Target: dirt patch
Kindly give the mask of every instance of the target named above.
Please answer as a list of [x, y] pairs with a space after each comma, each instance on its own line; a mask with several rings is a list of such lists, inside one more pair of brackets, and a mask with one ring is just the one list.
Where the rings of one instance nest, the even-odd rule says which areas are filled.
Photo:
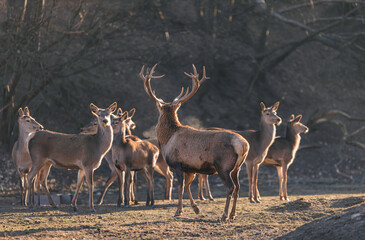
[[270, 210], [275, 211], [299, 211], [306, 210], [310, 208], [312, 204], [309, 200], [305, 200], [304, 198], [300, 198], [296, 200], [291, 202], [286, 203], [282, 206], [275, 206]]
[[[122, 239], [252, 239], [358, 239], [362, 236], [365, 210], [363, 205], [349, 208], [344, 205], [334, 208], [332, 203], [362, 198], [364, 194], [327, 194], [292, 196], [292, 202], [283, 202], [276, 196], [262, 196], [262, 204], [252, 204], [245, 196], [239, 199], [237, 205], [237, 217], [233, 222], [223, 223], [219, 221], [224, 209], [225, 198], [216, 198], [216, 201], [196, 201], [201, 211], [197, 216], [191, 208], [188, 199], [184, 199], [184, 214], [180, 217], [173, 217], [176, 210], [177, 200], [167, 201], [157, 200], [154, 208], [138, 205], [133, 205], [127, 208], [116, 207], [114, 201], [117, 194], [109, 194], [109, 199], [113, 199], [113, 203], [96, 206], [97, 214], [91, 214], [86, 203], [79, 205], [79, 211], [75, 213], [69, 205], [60, 205], [57, 210], [47, 206], [42, 206], [31, 209], [18, 205], [18, 199], [6, 197], [0, 199], [0, 238], [15, 239]], [[351, 232], [349, 238], [343, 235], [348, 228]], [[87, 194], [83, 193], [80, 197], [87, 199]], [[337, 231], [341, 235], [337, 236], [331, 233]], [[213, 192], [213, 196], [219, 196], [218, 192]], [[329, 190], [328, 185], [322, 187]]]
[[[304, 225], [298, 228], [294, 231], [277, 239], [304, 239], [302, 240], [311, 239], [365, 239], [365, 203], [360, 206], [354, 207], [345, 211], [345, 213], [339, 213], [328, 216]], [[340, 199], [339, 202], [348, 200], [346, 199]]]
[[337, 208], [349, 207], [365, 202], [365, 197], [351, 197], [347, 198], [338, 200], [334, 200], [332, 207]]

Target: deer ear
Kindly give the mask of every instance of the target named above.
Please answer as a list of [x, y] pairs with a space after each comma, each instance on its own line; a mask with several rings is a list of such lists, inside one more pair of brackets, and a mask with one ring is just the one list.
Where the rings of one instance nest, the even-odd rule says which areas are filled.
[[24, 114], [28, 116], [30, 116], [30, 113], [28, 108], [27, 105], [24, 109]]
[[300, 122], [301, 118], [302, 120], [302, 115], [298, 115], [294, 120], [296, 122]]
[[260, 102], [261, 110], [264, 111], [262, 110], [266, 109], [266, 107], [264, 103], [262, 102]]
[[129, 118], [132, 118], [134, 116], [135, 112], [136, 109], [134, 108], [130, 110], [129, 113]]
[[125, 112], [121, 115], [121, 120], [123, 121], [127, 119], [128, 117], [128, 112], [127, 111]]
[[294, 114], [291, 114], [290, 119], [289, 117], [289, 121], [293, 121], [294, 119]]
[[96, 117], [99, 112], [99, 108], [95, 105], [92, 103], [90, 105], [91, 112], [95, 115], [96, 115]]
[[24, 112], [22, 108], [20, 107], [18, 111], [18, 116], [21, 117], [24, 115]]
[[278, 100], [277, 102], [273, 104], [272, 109], [275, 111], [277, 111], [278, 108], [280, 103]]
[[122, 116], [123, 112], [121, 108], [118, 108], [117, 115], [118, 116]]
[[107, 109], [110, 113], [116, 112], [115, 111], [117, 108], [117, 103], [116, 102], [112, 103]]

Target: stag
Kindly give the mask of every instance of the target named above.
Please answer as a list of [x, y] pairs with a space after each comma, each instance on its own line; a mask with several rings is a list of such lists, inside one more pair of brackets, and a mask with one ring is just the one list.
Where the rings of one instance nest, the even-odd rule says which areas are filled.
[[157, 137], [162, 154], [168, 165], [175, 171], [178, 181], [178, 187], [179, 197], [177, 210], [174, 216], [180, 216], [183, 211], [183, 206], [182, 202], [184, 189], [184, 184], [189, 197], [191, 205], [197, 215], [200, 211], [192, 196], [190, 189], [190, 185], [194, 178], [196, 173], [208, 174], [209, 175], [218, 173], [227, 188], [227, 194], [224, 212], [222, 217], [222, 221], [228, 221], [228, 212], [233, 192], [234, 197], [233, 206], [229, 218], [233, 220], [235, 218], [236, 206], [240, 186], [238, 178], [241, 167], [245, 160], [249, 150], [249, 144], [243, 137], [235, 133], [221, 130], [207, 131], [209, 130], [199, 130], [189, 126], [185, 126], [181, 124], [178, 118], [177, 112], [181, 105], [192, 97], [197, 91], [200, 86], [207, 78], [205, 72], [205, 68], [203, 68], [203, 75], [200, 80], [195, 66], [193, 64], [194, 74], [185, 74], [192, 79], [192, 90], [187, 89], [185, 95], [183, 87], [181, 93], [171, 102], [165, 102], [161, 99], [157, 98], [150, 84], [151, 79], [160, 78], [164, 76], [153, 76], [157, 63], [151, 70], [144, 73], [144, 65], [139, 75], [144, 82], [145, 91], [156, 104], [159, 114], [158, 122], [156, 126]]

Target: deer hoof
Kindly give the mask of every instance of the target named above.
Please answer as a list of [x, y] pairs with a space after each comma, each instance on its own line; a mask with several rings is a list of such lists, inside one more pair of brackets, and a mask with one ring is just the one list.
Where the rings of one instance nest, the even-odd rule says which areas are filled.
[[211, 195], [209, 198], [210, 201], [215, 201], [215, 200]]
[[236, 216], [234, 215], [230, 215], [230, 220], [234, 220]]
[[262, 202], [258, 199], [257, 198], [256, 203], [260, 203], [259, 204]]
[[221, 219], [222, 222], [227, 222], [228, 220], [228, 216], [224, 213]]
[[283, 200], [281, 201], [285, 200], [284, 197], [280, 196], [280, 200]]
[[73, 211], [76, 212], [77, 212], [78, 208], [75, 206], [73, 206]]
[[195, 204], [193, 204], [192, 207], [195, 213], [198, 214], [199, 214], [200, 211], [197, 205]]
[[182, 214], [182, 210], [178, 209], [175, 214], [174, 216], [177, 217], [177, 216], [181, 216]]
[[91, 208], [90, 211], [92, 213], [96, 213], [96, 210], [93, 208]]
[[250, 199], [250, 203], [257, 203], [252, 199]]

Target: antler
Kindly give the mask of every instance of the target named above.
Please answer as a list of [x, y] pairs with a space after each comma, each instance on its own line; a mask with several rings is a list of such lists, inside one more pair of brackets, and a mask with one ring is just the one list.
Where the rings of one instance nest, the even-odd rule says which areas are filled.
[[182, 90], [180, 94], [173, 102], [174, 103], [183, 103], [190, 99], [197, 91], [201, 84], [205, 82], [210, 77], [206, 77], [205, 65], [203, 68], [203, 75], [201, 79], [199, 81], [199, 75], [197, 72], [195, 65], [193, 63], [192, 67], [193, 65], [194, 74], [189, 74], [185, 72], [183, 73], [186, 75], [191, 78], [192, 78], [192, 89], [190, 93], [189, 92], [189, 88], [187, 88], [187, 90], [184, 96], [182, 97], [181, 97], [183, 93], [184, 89], [183, 87]]
[[147, 67], [146, 75], [144, 75], [144, 68], [145, 66], [143, 64], [141, 71], [139, 75], [140, 77], [144, 82], [144, 87], [147, 94], [156, 102], [164, 103], [164, 101], [163, 100], [158, 98], [155, 96], [155, 92], [151, 90], [150, 80], [153, 79], [160, 78], [164, 77], [164, 75], [158, 76], [153, 76], [155, 68], [156, 68], [157, 64], [155, 64], [150, 71]]

